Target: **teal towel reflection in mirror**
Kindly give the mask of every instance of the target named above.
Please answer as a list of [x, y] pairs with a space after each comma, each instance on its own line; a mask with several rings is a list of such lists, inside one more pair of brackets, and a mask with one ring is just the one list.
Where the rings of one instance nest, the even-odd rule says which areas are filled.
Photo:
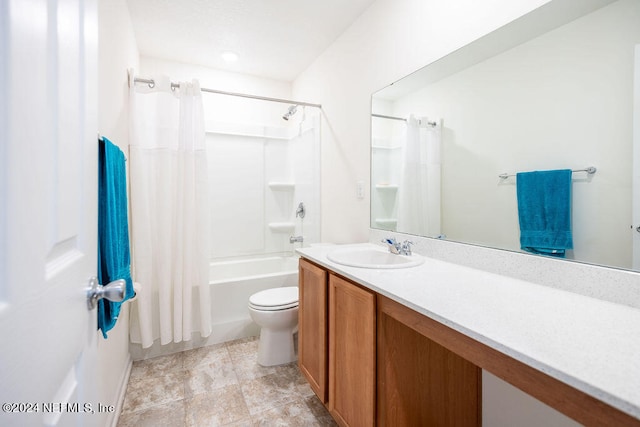
[[520, 244], [522, 249], [529, 252], [564, 258], [567, 250], [573, 248], [571, 225], [571, 185], [572, 171], [568, 169], [543, 171], [523, 172], [516, 174], [518, 212], [520, 231]]

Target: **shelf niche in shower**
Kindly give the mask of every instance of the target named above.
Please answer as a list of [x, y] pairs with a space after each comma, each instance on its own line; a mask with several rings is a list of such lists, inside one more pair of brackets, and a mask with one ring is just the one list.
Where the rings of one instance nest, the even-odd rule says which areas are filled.
[[375, 218], [374, 221], [377, 225], [384, 229], [391, 230], [395, 230], [395, 229], [397, 225], [397, 219], [393, 218]]
[[377, 190], [382, 191], [390, 192], [394, 192], [398, 190], [398, 185], [394, 184], [376, 184], [375, 187]]
[[273, 181], [268, 183], [268, 187], [272, 190], [275, 191], [293, 191], [295, 188], [295, 183], [293, 182]]
[[289, 222], [272, 222], [267, 224], [270, 230], [274, 233], [292, 233], [295, 229], [295, 223]]

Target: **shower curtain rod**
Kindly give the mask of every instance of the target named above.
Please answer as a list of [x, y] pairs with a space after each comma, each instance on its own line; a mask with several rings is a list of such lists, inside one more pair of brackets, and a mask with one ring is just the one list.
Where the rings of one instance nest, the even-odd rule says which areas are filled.
[[[404, 118], [392, 116], [377, 114], [372, 113], [371, 116], [374, 117], [388, 119], [402, 121], [406, 122], [407, 120], [408, 119]], [[437, 123], [433, 121], [428, 121], [425, 123], [431, 127], [436, 127]]]
[[393, 120], [404, 121], [406, 122], [408, 120], [405, 118], [397, 117], [384, 115], [376, 114], [372, 113], [371, 116], [373, 117], [389, 119]]
[[[205, 88], [201, 88], [201, 91], [204, 92], [218, 94], [241, 97], [253, 99], [270, 101], [289, 104], [293, 104], [301, 106], [307, 106], [321, 108], [321, 104], [317, 104], [283, 99], [277, 98], [266, 97], [254, 95], [232, 92], [222, 91], [213, 89]], [[152, 79], [148, 79], [137, 77], [133, 78], [134, 83], [146, 83], [151, 87], [155, 87], [155, 81]], [[179, 83], [175, 83], [171, 82], [171, 88], [174, 89], [179, 87]]]

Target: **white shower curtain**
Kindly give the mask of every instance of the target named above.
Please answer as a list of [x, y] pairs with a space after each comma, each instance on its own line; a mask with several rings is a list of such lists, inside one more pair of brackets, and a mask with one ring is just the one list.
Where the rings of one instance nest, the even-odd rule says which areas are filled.
[[130, 169], [134, 281], [140, 284], [131, 314], [131, 341], [148, 348], [159, 338], [161, 345], [190, 340], [194, 331], [205, 337], [211, 333], [212, 325], [210, 309], [209, 272], [207, 173], [202, 97], [198, 81], [183, 83], [173, 91], [168, 78], [156, 78], [154, 88], [139, 84], [131, 88], [130, 147]]
[[403, 157], [402, 171], [398, 197], [398, 214], [397, 231], [424, 236], [436, 237], [441, 234], [441, 131], [439, 123], [434, 127], [430, 126], [426, 117], [418, 118], [411, 115], [407, 120]]

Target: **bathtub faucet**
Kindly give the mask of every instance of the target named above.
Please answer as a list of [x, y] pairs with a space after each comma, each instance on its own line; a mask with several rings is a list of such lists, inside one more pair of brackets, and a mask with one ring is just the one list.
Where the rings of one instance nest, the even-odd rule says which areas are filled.
[[298, 242], [302, 243], [304, 241], [303, 236], [290, 236], [290, 243], [293, 243], [291, 244]]

